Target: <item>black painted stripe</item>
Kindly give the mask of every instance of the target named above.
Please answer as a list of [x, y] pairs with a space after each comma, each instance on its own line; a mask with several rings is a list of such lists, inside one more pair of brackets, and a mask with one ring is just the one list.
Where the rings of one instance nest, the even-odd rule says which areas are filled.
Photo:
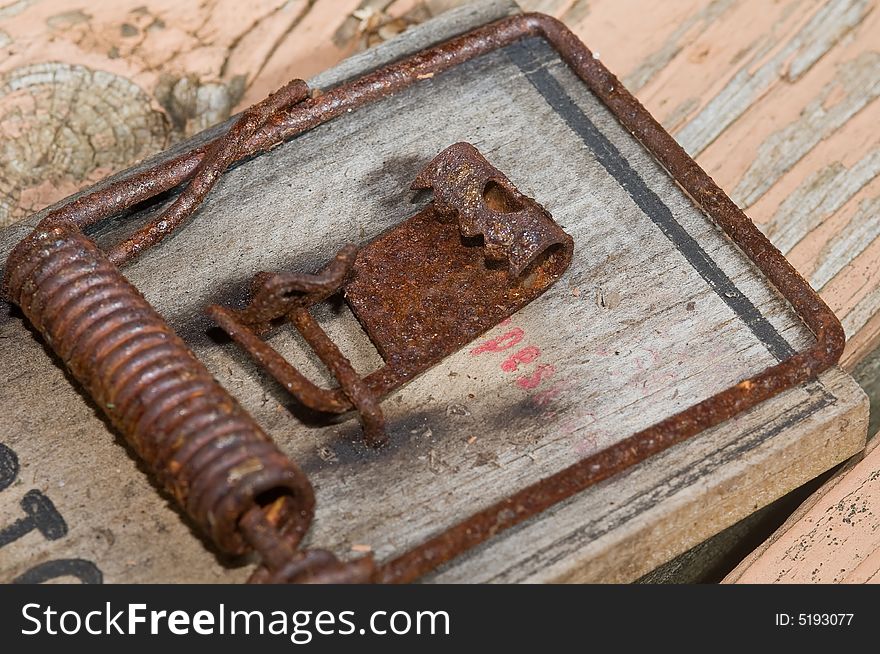
[[592, 152], [597, 160], [628, 194], [642, 211], [662, 232], [715, 292], [746, 325], [756, 337], [778, 361], [786, 360], [795, 353], [792, 347], [696, 241], [676, 220], [672, 212], [634, 169], [620, 152], [583, 112], [558, 81], [536, 57], [533, 51], [536, 43], [544, 43], [535, 38], [506, 47], [505, 52], [549, 105]]

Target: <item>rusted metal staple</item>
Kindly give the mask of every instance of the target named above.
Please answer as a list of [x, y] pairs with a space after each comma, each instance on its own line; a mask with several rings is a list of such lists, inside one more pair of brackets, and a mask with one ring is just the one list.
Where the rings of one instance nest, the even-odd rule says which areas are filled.
[[[380, 400], [410, 379], [423, 372], [540, 295], [558, 279], [571, 263], [573, 242], [540, 204], [525, 196], [470, 143], [456, 143], [438, 154], [418, 175], [411, 188], [434, 190], [433, 204], [358, 251], [347, 245], [323, 271], [314, 275], [258, 273], [253, 281], [254, 295], [249, 305], [239, 311], [213, 304], [206, 312], [268, 372], [304, 405], [317, 412], [340, 413], [356, 408], [361, 417], [366, 442], [375, 448], [386, 441]], [[307, 308], [340, 291], [386, 363], [384, 367], [362, 378], [310, 314]], [[339, 389], [318, 388], [260, 338], [269, 332], [271, 320], [289, 319], [339, 382]]]
[[303, 80], [295, 79], [244, 112], [229, 130], [209, 146], [194, 172], [185, 190], [153, 221], [110, 249], [107, 254], [110, 261], [119, 266], [137, 257], [140, 253], [158, 243], [173, 231], [181, 226], [196, 210], [230, 164], [241, 157], [250, 139], [272, 119], [277, 119], [286, 108], [303, 100], [309, 96], [309, 87]]
[[[240, 542], [246, 539], [268, 565], [254, 574], [254, 581], [322, 579], [363, 581], [402, 582], [411, 580], [576, 493], [820, 373], [838, 361], [844, 346], [844, 331], [834, 314], [762, 233], [586, 47], [559, 21], [541, 14], [522, 14], [491, 23], [275, 112], [247, 137], [243, 126], [236, 154], [226, 151], [230, 159], [254, 156], [314, 127], [417, 84], [424, 83], [462, 63], [529, 37], [544, 38], [626, 129], [653, 155], [693, 200], [763, 272], [816, 336], [816, 343], [760, 373], [594, 455], [587, 457], [477, 513], [374, 570], [371, 558], [338, 566], [325, 552], [303, 553], [294, 544], [309, 520], [291, 517], [278, 521], [276, 510], [294, 501], [311, 518], [306, 495], [307, 481], [296, 481], [300, 494], [276, 504], [271, 490], [243, 511], [237, 526]], [[68, 327], [58, 327], [63, 306], [76, 307], [80, 301], [72, 287], [56, 296], [54, 272], [71, 263], [66, 257], [82, 248], [74, 228], [82, 230], [189, 181], [198, 170], [221, 170], [215, 150], [211, 146], [194, 148], [67, 203], [50, 213], [10, 258], [5, 268], [9, 296], [30, 304], [25, 313], [43, 332], [51, 347], [66, 343]], [[113, 261], [122, 262], [143, 251], [147, 241], [156, 242], [170, 231], [154, 220], [155, 230], [141, 240], [113, 249]], [[377, 392], [401, 382], [400, 376], [372, 374], [363, 380]], [[342, 390], [332, 393], [327, 410], [350, 410], [351, 402]], [[204, 196], [194, 192], [192, 202], [180, 207], [178, 226]], [[73, 248], [63, 257], [46, 244], [53, 236]], [[417, 214], [407, 224], [443, 225], [428, 215]], [[397, 368], [405, 375], [418, 368], [404, 357]], [[68, 356], [81, 358], [79, 340]], [[366, 328], [375, 343], [388, 340]], [[347, 287], [347, 300], [354, 306], [356, 297]], [[356, 258], [369, 260], [365, 247]], [[32, 277], [38, 267], [47, 277]], [[275, 527], [284, 523], [289, 537]], [[32, 273], [16, 272], [25, 265]]]

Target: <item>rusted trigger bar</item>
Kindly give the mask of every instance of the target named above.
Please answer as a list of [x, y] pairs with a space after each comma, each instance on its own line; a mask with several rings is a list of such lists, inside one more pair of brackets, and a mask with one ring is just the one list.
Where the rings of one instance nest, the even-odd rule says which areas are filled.
[[[350, 245], [344, 247], [328, 265], [316, 274], [282, 273], [258, 273], [253, 280], [253, 296], [249, 306], [239, 311], [216, 305], [208, 307], [207, 312], [233, 339], [243, 347], [304, 405], [312, 410], [333, 413], [343, 413], [354, 408], [360, 413], [366, 443], [377, 448], [385, 442], [383, 415], [378, 401], [347, 359], [310, 314], [308, 308], [324, 300], [341, 290], [353, 266], [357, 253], [357, 247]], [[311, 382], [258, 336], [268, 333], [272, 321], [284, 317], [292, 323], [339, 382], [340, 389], [323, 389]]]

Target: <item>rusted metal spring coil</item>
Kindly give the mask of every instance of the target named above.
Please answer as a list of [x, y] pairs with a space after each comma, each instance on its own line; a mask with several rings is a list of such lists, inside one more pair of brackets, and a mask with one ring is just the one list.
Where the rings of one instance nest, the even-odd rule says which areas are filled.
[[213, 378], [207, 369], [91, 240], [69, 225], [35, 231], [14, 250], [7, 287], [10, 295], [112, 422], [190, 516], [225, 553], [240, 554], [250, 549], [237, 526], [246, 512], [268, 497], [275, 526], [295, 545], [309, 527], [314, 505], [313, 491], [304, 473], [274, 445], [260, 427]]
[[178, 503], [223, 552], [236, 556], [256, 549], [263, 562], [251, 579], [255, 581], [358, 580], [372, 576], [372, 558], [366, 557], [347, 568], [329, 552], [296, 550], [314, 515], [314, 492], [305, 474], [279, 450], [263, 430], [218, 383], [184, 343], [117, 268], [161, 240], [189, 218], [229, 164], [240, 156], [243, 145], [275, 115], [308, 96], [308, 86], [296, 79], [244, 113], [232, 128], [209, 147], [186, 189], [157, 219], [105, 253], [70, 220], [46, 220], [14, 249], [6, 265], [5, 290], [58, 355]]

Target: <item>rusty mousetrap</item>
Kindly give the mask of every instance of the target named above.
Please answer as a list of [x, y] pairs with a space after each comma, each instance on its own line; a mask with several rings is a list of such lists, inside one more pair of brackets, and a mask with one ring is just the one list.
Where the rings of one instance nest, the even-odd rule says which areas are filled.
[[[668, 542], [659, 532], [696, 518], [680, 507], [728, 502], [721, 518], [706, 517], [703, 538], [740, 517], [756, 482], [786, 459], [802, 461], [759, 493], [764, 504], [858, 449], [857, 428], [817, 450], [822, 431], [863, 411], [849, 379], [831, 368], [844, 346], [842, 330], [832, 313], [756, 228], [564, 25], [541, 14], [506, 15], [509, 3], [490, 3], [438, 19], [339, 69], [340, 78], [316, 83], [292, 82], [232, 123], [2, 234], [6, 291], [15, 308], [2, 318], [0, 348], [9, 375], [0, 392], [6, 477], [37, 484], [56, 528], [9, 532], [0, 543], [0, 569], [12, 579], [38, 580], [61, 576], [120, 581], [387, 582], [632, 578], [700, 539], [699, 528]], [[17, 520], [24, 504], [4, 492], [0, 516]]]

